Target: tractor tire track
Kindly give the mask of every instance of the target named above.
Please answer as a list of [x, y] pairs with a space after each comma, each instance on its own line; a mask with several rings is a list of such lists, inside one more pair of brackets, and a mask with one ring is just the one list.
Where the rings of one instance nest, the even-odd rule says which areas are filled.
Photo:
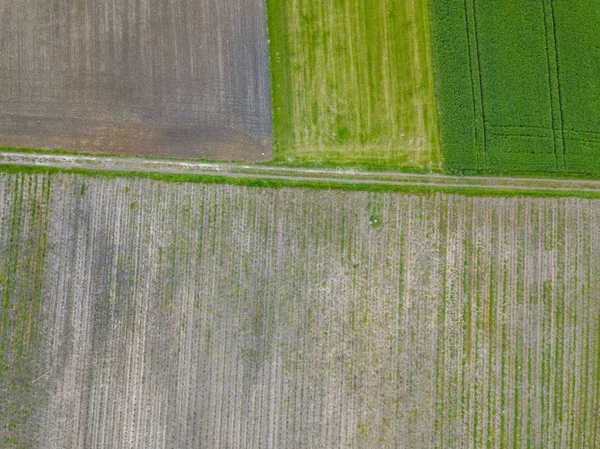
[[[474, 121], [476, 137], [476, 151], [479, 156], [482, 152], [485, 166], [488, 167], [487, 152], [487, 136], [483, 84], [481, 68], [481, 60], [478, 34], [476, 1], [472, 0], [470, 5], [468, 4], [469, 0], [465, 0], [464, 4], [468, 50], [469, 54], [469, 60], [474, 107]], [[479, 119], [481, 119], [481, 124], [479, 127]]]
[[553, 4], [552, 0], [542, 0], [546, 45], [546, 52], [548, 64], [548, 74], [551, 106], [552, 124], [552, 128], [554, 136], [554, 149], [556, 160], [556, 168], [562, 170], [566, 170], [566, 146], [564, 128], [564, 113], [560, 83], [559, 59], [558, 54], [556, 24]]

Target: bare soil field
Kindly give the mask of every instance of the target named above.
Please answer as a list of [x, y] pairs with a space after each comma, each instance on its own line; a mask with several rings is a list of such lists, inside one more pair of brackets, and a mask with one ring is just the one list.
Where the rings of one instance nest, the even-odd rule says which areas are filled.
[[186, 448], [209, 447], [250, 448], [472, 448], [491, 447], [593, 448], [600, 446], [600, 265], [600, 201], [582, 199], [498, 198], [286, 189], [268, 189], [61, 174], [47, 175], [0, 174], [0, 443], [1, 447], [62, 448]]
[[0, 145], [17, 147], [60, 148], [91, 152], [136, 154], [254, 161], [271, 159], [272, 155], [271, 103], [265, 5], [263, 0], [134, 0], [126, 2], [103, 0], [0, 0]]

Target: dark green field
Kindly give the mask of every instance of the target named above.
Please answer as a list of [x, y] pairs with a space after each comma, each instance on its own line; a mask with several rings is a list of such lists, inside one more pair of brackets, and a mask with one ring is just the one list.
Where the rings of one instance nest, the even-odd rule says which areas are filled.
[[437, 0], [431, 3], [436, 86], [442, 146], [446, 170], [466, 173], [479, 170], [575, 173], [600, 173], [600, 32], [600, 2], [587, 0]]

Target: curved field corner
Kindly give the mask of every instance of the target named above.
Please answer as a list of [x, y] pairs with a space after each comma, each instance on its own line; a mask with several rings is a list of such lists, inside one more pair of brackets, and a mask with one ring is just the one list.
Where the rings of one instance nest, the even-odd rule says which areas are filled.
[[0, 146], [55, 148], [93, 152], [230, 160], [264, 161], [272, 159], [272, 124], [266, 10], [265, 0], [0, 0]]
[[290, 189], [270, 189], [61, 174], [20, 174], [0, 174], [0, 446], [48, 449], [237, 447], [242, 448], [472, 448], [493, 447], [594, 448], [600, 446], [600, 304], [597, 293], [600, 288], [600, 201], [580, 199], [500, 198]]
[[600, 45], [600, 2], [580, 0], [437, 0], [431, 2], [436, 89], [445, 169], [457, 172], [484, 170], [517, 172], [600, 173]]
[[275, 154], [277, 160], [295, 162], [357, 163], [370, 166], [440, 168], [441, 164], [434, 93], [428, 0], [323, 0], [267, 0], [272, 78]]

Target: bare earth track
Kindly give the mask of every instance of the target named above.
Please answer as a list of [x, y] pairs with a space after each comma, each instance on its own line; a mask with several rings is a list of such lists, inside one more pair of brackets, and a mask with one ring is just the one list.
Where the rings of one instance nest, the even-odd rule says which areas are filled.
[[415, 186], [437, 188], [471, 189], [490, 192], [497, 191], [542, 192], [550, 192], [600, 194], [600, 180], [589, 180], [500, 177], [454, 176], [438, 174], [418, 174], [402, 172], [371, 172], [342, 169], [297, 168], [260, 165], [246, 165], [238, 163], [185, 161], [97, 156], [38, 154], [34, 153], [0, 152], [0, 165], [18, 165], [64, 169], [69, 170], [118, 171], [125, 175], [129, 172], [193, 175], [210, 175], [229, 178], [242, 178], [265, 179], [288, 181], [306, 181], [325, 184], [330, 183], [383, 186]]

